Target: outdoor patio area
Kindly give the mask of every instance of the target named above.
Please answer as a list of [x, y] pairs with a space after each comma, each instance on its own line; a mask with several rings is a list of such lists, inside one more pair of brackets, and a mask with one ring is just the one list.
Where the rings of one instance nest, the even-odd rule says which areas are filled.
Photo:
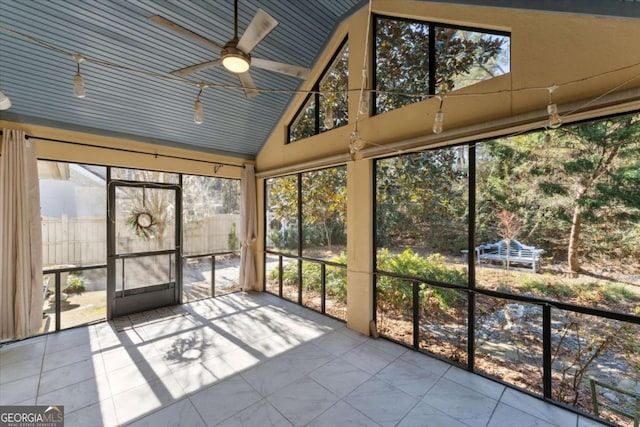
[[369, 426], [592, 426], [598, 423], [482, 377], [382, 339], [375, 340], [348, 329], [345, 324], [300, 306], [265, 293], [235, 293], [183, 305], [184, 310], [167, 310], [167, 317], [150, 314], [128, 317], [127, 321], [106, 322], [29, 339], [0, 347], [0, 405], [64, 405], [66, 426], [123, 425], [246, 426], [342, 426], [346, 425]]

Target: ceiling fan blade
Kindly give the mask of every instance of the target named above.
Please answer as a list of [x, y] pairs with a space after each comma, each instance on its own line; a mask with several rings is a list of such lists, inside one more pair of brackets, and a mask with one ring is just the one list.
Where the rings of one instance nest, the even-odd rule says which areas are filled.
[[200, 35], [193, 32], [161, 16], [157, 15], [152, 15], [154, 16], [149, 17], [149, 20], [157, 24], [165, 27], [175, 32], [195, 40], [201, 44], [208, 47], [217, 52], [221, 52], [222, 47]]
[[179, 76], [184, 76], [190, 74], [210, 68], [221, 64], [222, 60], [217, 58], [216, 60], [208, 61], [173, 71], [170, 73]]
[[246, 53], [248, 53], [278, 25], [278, 21], [267, 13], [261, 9], [258, 9], [251, 21], [249, 25], [244, 32], [236, 47]]
[[251, 66], [279, 73], [284, 74], [304, 80], [306, 80], [310, 71], [310, 69], [301, 66], [293, 65], [259, 58], [251, 57]]
[[238, 74], [239, 79], [247, 97], [252, 97], [258, 95], [259, 93], [252, 78], [248, 72]]

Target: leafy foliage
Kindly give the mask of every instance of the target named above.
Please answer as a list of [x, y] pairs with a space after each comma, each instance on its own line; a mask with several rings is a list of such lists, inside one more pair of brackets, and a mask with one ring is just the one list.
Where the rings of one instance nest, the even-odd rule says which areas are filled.
[[[467, 172], [458, 162], [460, 153], [457, 148], [448, 148], [400, 156], [378, 161], [376, 171], [376, 229], [378, 247], [386, 246], [396, 248], [410, 245], [414, 242], [424, 242], [430, 244], [435, 252], [454, 252], [466, 247], [466, 241], [468, 192]], [[411, 228], [405, 225], [412, 224]]]
[[86, 290], [84, 280], [80, 275], [70, 274], [67, 278], [67, 286], [62, 289], [62, 292], [68, 294], [80, 294]]
[[[346, 243], [345, 225], [346, 221], [346, 167], [336, 167], [302, 174], [302, 207], [304, 244], [312, 246], [326, 243], [329, 251], [331, 251], [334, 235], [338, 234], [339, 243]], [[319, 239], [312, 234], [315, 227], [323, 231], [323, 236]]]
[[228, 235], [228, 250], [233, 251], [240, 249], [240, 242], [238, 237], [235, 223], [233, 223], [230, 231]]
[[[407, 276], [429, 279], [442, 282], [467, 285], [467, 276], [465, 271], [457, 270], [446, 267], [444, 259], [441, 255], [434, 254], [424, 258], [409, 249], [407, 249], [398, 255], [392, 255], [388, 249], [381, 249], [377, 255], [377, 270], [396, 273]], [[397, 279], [382, 275], [377, 280], [378, 300], [396, 309], [407, 308], [406, 302], [413, 298], [411, 285], [404, 282], [399, 285]], [[426, 313], [431, 299], [435, 298], [441, 309], [450, 308], [460, 301], [460, 293], [453, 289], [433, 287], [420, 283], [419, 294], [421, 306]]]
[[564, 127], [549, 134], [539, 132], [498, 140], [478, 146], [477, 165], [477, 235], [479, 241], [491, 241], [499, 234], [496, 219], [500, 211], [504, 209], [517, 215], [523, 225], [522, 238], [529, 244], [542, 247], [555, 259], [569, 261], [574, 272], [580, 269], [579, 257], [640, 259], [640, 230], [637, 225], [640, 219], [640, 159], [637, 154], [640, 147], [640, 115], [629, 115]]
[[[448, 92], [508, 72], [509, 68], [509, 37], [469, 31], [422, 22], [381, 17], [377, 17], [376, 24], [376, 110], [379, 113], [395, 109], [426, 98], [426, 94], [435, 94], [439, 92]], [[430, 88], [429, 63], [429, 50], [434, 50], [435, 62], [435, 86]], [[429, 46], [429, 32], [434, 31], [435, 46]]]
[[300, 203], [303, 222], [303, 244], [305, 248], [326, 246], [328, 250], [332, 251], [334, 242], [341, 244], [346, 243], [346, 167], [335, 167], [301, 174], [302, 196], [299, 202], [298, 197], [298, 175], [293, 175], [267, 180], [268, 247], [282, 250], [297, 251], [299, 241], [297, 221], [298, 215], [298, 203]]
[[[337, 303], [346, 304], [347, 290], [347, 278], [344, 269], [330, 266], [327, 266], [325, 271], [326, 277], [325, 287], [328, 298], [335, 299]], [[316, 262], [303, 262], [302, 269], [303, 282], [306, 290], [310, 290], [319, 294], [321, 291], [321, 264]], [[288, 285], [298, 285], [298, 268], [296, 262], [291, 262], [283, 265], [283, 284]], [[346, 265], [346, 254], [342, 252], [337, 256], [333, 257], [330, 261], [336, 263]], [[279, 274], [279, 268], [277, 267], [270, 271], [269, 280], [278, 280]]]
[[322, 76], [314, 89], [320, 92], [320, 96], [316, 98], [315, 94], [310, 94], [305, 101], [304, 106], [294, 119], [289, 127], [289, 142], [300, 140], [339, 126], [347, 124], [348, 120], [348, 61], [349, 55], [348, 46], [345, 46], [327, 72]]

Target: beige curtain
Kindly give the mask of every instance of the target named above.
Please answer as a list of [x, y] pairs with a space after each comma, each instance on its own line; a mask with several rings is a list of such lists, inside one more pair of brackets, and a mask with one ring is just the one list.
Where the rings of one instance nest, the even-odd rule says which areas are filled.
[[253, 165], [245, 165], [241, 178], [241, 194], [242, 198], [241, 213], [241, 238], [242, 242], [239, 278], [240, 286], [246, 291], [257, 290], [257, 278], [255, 261], [253, 252], [257, 238], [257, 226], [256, 195], [255, 174]]
[[0, 158], [0, 340], [25, 338], [37, 332], [42, 323], [43, 301], [42, 274], [42, 245], [39, 188], [35, 145], [27, 140], [23, 131], [3, 129], [2, 144], [2, 154]]

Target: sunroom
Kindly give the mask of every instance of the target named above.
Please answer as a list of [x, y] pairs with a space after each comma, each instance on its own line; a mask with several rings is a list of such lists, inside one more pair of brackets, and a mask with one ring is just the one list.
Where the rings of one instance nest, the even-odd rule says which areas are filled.
[[640, 418], [640, 49], [640, 7], [637, 2], [525, 2], [358, 0], [301, 2], [259, 1], [53, 3], [0, 0], [0, 98], [1, 157], [0, 405], [10, 409], [62, 407], [67, 425], [165, 424], [170, 425], [637, 425]]

